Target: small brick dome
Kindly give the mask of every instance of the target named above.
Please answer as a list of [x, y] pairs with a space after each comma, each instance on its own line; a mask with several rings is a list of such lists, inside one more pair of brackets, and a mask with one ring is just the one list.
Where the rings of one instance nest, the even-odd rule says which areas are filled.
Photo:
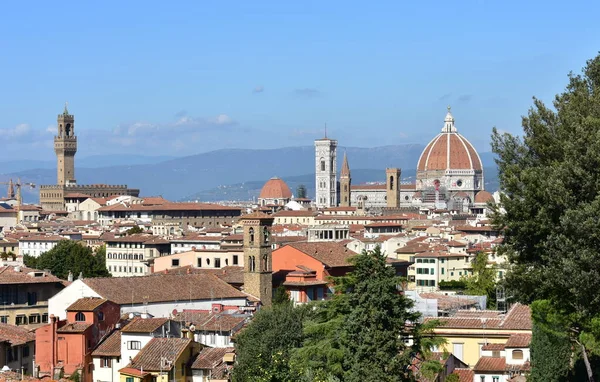
[[261, 199], [292, 199], [292, 193], [288, 185], [281, 179], [277, 177], [274, 177], [267, 181], [261, 190], [259, 197]]

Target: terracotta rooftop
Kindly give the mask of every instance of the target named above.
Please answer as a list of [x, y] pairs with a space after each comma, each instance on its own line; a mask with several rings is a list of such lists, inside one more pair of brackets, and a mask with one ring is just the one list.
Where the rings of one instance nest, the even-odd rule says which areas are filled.
[[83, 332], [87, 329], [93, 325], [94, 324], [83, 322], [74, 322], [72, 323], [68, 323], [65, 325], [57, 329], [58, 334], [59, 333], [79, 333]]
[[[151, 371], [170, 370], [183, 351], [184, 351], [193, 340], [186, 338], [153, 338], [135, 357], [127, 367], [140, 370]], [[171, 367], [166, 366], [163, 361], [161, 365], [161, 359], [165, 357], [165, 354], [168, 354], [169, 361], [172, 362]]]
[[121, 330], [115, 330], [106, 338], [100, 343], [92, 353], [92, 356], [120, 357], [121, 353]]
[[489, 192], [484, 190], [480, 190], [475, 196], [474, 201], [476, 203], [484, 203], [491, 202], [495, 201], [493, 195]]
[[505, 344], [497, 343], [489, 343], [482, 346], [481, 350], [486, 351], [500, 351], [505, 350]]
[[17, 326], [1, 323], [0, 324], [0, 341], [10, 343], [11, 346], [21, 345], [35, 340], [35, 333], [27, 330]]
[[[485, 327], [485, 329], [520, 330], [532, 330], [532, 325], [530, 307], [517, 303], [504, 315], [500, 315], [488, 318], [489, 311], [478, 311], [483, 312], [481, 316], [471, 315], [461, 315], [460, 313], [452, 317], [439, 318], [442, 323], [441, 328], [481, 329]], [[431, 318], [425, 318], [426, 322]], [[484, 322], [481, 318], [485, 318]]]
[[27, 242], [31, 241], [40, 242], [57, 242], [62, 240], [66, 240], [66, 238], [61, 236], [55, 235], [33, 235], [31, 236], [27, 236], [20, 239], [20, 241]]
[[456, 374], [459, 378], [459, 382], [473, 382], [474, 380], [474, 371], [470, 369], [464, 368], [455, 368], [452, 374]]
[[292, 193], [288, 185], [281, 179], [277, 177], [273, 177], [265, 183], [260, 193], [259, 198], [262, 199], [289, 199], [292, 197]]
[[503, 357], [486, 357], [484, 356], [479, 359], [477, 363], [473, 368], [475, 373], [497, 372], [504, 373], [506, 366], [506, 359]]
[[101, 296], [120, 305], [129, 304], [139, 304], [172, 301], [217, 299], [226, 298], [246, 298], [247, 296], [224, 281], [212, 274], [168, 274], [158, 273], [153, 275], [134, 277], [94, 278], [83, 279], [84, 283]]
[[199, 268], [189, 265], [176, 268], [170, 268], [155, 274], [155, 275], [164, 274], [186, 274], [190, 273], [199, 274], [213, 275], [226, 282], [229, 284], [244, 284], [244, 269], [240, 266], [228, 266], [220, 268]]
[[439, 293], [420, 293], [419, 296], [425, 299], [434, 299], [438, 301], [438, 310], [443, 310], [456, 309], [456, 308], [472, 306], [476, 304], [475, 300], [464, 298], [459, 297], [461, 296], [449, 296]]
[[94, 297], [85, 297], [79, 299], [69, 306], [65, 311], [93, 311], [107, 301], [106, 299]]
[[151, 333], [155, 331], [165, 324], [170, 319], [166, 318], [145, 318], [137, 317], [128, 324], [124, 326], [121, 330], [121, 332], [126, 333]]
[[45, 271], [29, 268], [21, 266], [17, 267], [9, 266], [0, 267], [0, 284], [21, 284], [44, 283], [62, 283], [62, 280]]
[[213, 313], [209, 311], [202, 311], [184, 310], [183, 312], [179, 312], [175, 315], [174, 320], [182, 320], [193, 324], [196, 326], [196, 330], [209, 331], [231, 331], [242, 326], [248, 316], [235, 314], [221, 313]]
[[159, 244], [168, 244], [169, 241], [161, 237], [142, 233], [134, 234], [116, 238], [117, 237], [108, 237], [103, 240], [106, 242], [129, 243], [136, 243]]
[[279, 211], [272, 215], [274, 217], [312, 217], [317, 215], [317, 212], [310, 210], [300, 210], [296, 211], [292, 210], [281, 210], [283, 211]]
[[214, 210], [223, 211], [241, 211], [241, 207], [233, 207], [216, 204], [186, 202], [178, 203], [170, 202], [163, 204], [150, 206], [137, 204], [125, 205], [121, 203], [115, 204], [110, 206], [106, 206], [98, 208], [98, 211], [117, 211], [121, 212], [132, 211], [216, 211]]
[[225, 354], [234, 352], [234, 348], [214, 348], [206, 347], [200, 351], [193, 363], [191, 367], [193, 369], [212, 369], [222, 362]]
[[514, 334], [510, 336], [505, 345], [505, 348], [528, 348], [530, 345], [532, 336], [529, 334]]
[[314, 258], [329, 267], [334, 267], [351, 266], [347, 261], [358, 253], [350, 250], [339, 243], [333, 242], [300, 242], [296, 243], [291, 243], [286, 245]]

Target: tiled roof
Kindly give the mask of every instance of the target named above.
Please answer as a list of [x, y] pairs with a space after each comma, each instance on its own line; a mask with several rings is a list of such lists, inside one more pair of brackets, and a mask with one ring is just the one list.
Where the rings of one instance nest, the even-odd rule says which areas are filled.
[[505, 349], [505, 344], [497, 343], [490, 343], [483, 345], [481, 349], [484, 351], [501, 351]]
[[[0, 284], [22, 284], [45, 283], [60, 283], [63, 281], [47, 272], [21, 266], [20, 267], [7, 266], [3, 267], [0, 267]], [[36, 276], [36, 274], [40, 274], [42, 276]]]
[[351, 190], [361, 191], [364, 190], [386, 190], [386, 184], [362, 184], [360, 185], [351, 185]]
[[1, 323], [0, 324], [0, 341], [9, 343], [13, 346], [25, 344], [32, 341], [35, 341], [35, 334], [27, 330], [17, 326]]
[[528, 348], [530, 345], [532, 336], [529, 334], [514, 334], [510, 336], [505, 345], [506, 348]]
[[288, 185], [281, 178], [273, 177], [265, 183], [259, 195], [259, 199], [289, 199], [292, 197], [292, 193]]
[[431, 171], [451, 169], [456, 170], [462, 169], [475, 170], [482, 170], [482, 163], [476, 151], [470, 142], [456, 131], [451, 132], [443, 132], [437, 135], [426, 147], [419, 158], [417, 171]]
[[473, 382], [474, 378], [474, 371], [470, 369], [462, 368], [455, 368], [452, 374], [456, 374], [459, 378], [459, 382]]
[[476, 373], [495, 372], [504, 373], [506, 366], [506, 359], [503, 357], [485, 357], [481, 357], [476, 364], [473, 369]]
[[121, 330], [114, 330], [105, 340], [100, 343], [92, 353], [92, 356], [99, 356], [120, 357], [121, 353]]
[[233, 287], [226, 282], [211, 274], [168, 274], [158, 273], [149, 276], [102, 278], [93, 278], [83, 279], [84, 283], [101, 296], [120, 305], [150, 303], [172, 301], [217, 299], [224, 298], [246, 298], [246, 295]]
[[206, 347], [200, 351], [193, 363], [191, 367], [193, 369], [211, 369], [219, 365], [222, 361], [225, 354], [234, 352], [234, 348], [214, 348]]
[[[141, 369], [149, 371], [170, 370], [174, 363], [193, 340], [186, 338], [153, 338], [135, 357], [131, 363], [127, 366], [136, 369]], [[166, 366], [164, 362], [161, 365], [161, 359], [164, 357], [172, 363], [171, 367]]]
[[153, 275], [168, 274], [190, 274], [188, 273], [200, 274], [213, 275], [226, 282], [229, 284], [244, 284], [244, 269], [240, 266], [228, 266], [220, 268], [198, 268], [190, 265], [181, 267], [166, 269], [160, 272]]
[[518, 330], [531, 330], [532, 328], [531, 312], [530, 307], [522, 304], [517, 303], [508, 311], [504, 320], [501, 326], [503, 329]]
[[151, 373], [147, 372], [143, 372], [142, 370], [130, 367], [126, 367], [119, 370], [120, 373], [123, 374], [132, 376], [136, 376], [141, 378]]
[[87, 329], [93, 325], [91, 323], [81, 322], [75, 322], [73, 323], [69, 323], [65, 325], [58, 329], [57, 330], [58, 333], [78, 333], [83, 332]]
[[241, 207], [233, 207], [216, 204], [202, 203], [186, 202], [178, 203], [170, 202], [163, 204], [150, 206], [137, 204], [125, 205], [120, 203], [109, 206], [100, 207], [97, 211], [118, 211], [122, 212], [131, 211], [209, 211], [241, 211]]
[[92, 297], [85, 297], [79, 299], [69, 306], [65, 311], [92, 311], [106, 302], [107, 300], [102, 298]]
[[185, 310], [176, 314], [174, 320], [182, 320], [195, 325], [196, 330], [209, 331], [230, 331], [241, 326], [248, 317], [244, 315], [223, 313], [213, 313], [209, 311], [201, 311]]
[[124, 333], [151, 333], [153, 332], [165, 324], [170, 319], [166, 318], [145, 318], [137, 317], [128, 324], [120, 330]]
[[330, 267], [334, 267], [349, 266], [348, 259], [356, 255], [357, 254], [339, 243], [333, 242], [299, 242], [297, 243], [291, 243], [286, 245], [302, 252], [312, 257]]
[[27, 236], [20, 239], [20, 241], [35, 242], [57, 242], [62, 240], [66, 240], [66, 238], [61, 236], [55, 235], [33, 235], [31, 236]]
[[107, 242], [132, 243], [154, 243], [158, 238], [159, 242], [169, 243], [170, 242], [160, 237], [147, 234], [140, 233], [138, 234], [134, 234], [121, 237], [117, 238], [113, 237], [114, 238], [107, 238], [103, 240]]

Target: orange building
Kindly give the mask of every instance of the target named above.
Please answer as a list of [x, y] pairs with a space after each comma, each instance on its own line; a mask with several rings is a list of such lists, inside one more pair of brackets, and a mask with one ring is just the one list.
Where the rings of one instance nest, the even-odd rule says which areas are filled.
[[49, 324], [40, 328], [36, 332], [36, 364], [39, 369], [40, 376], [46, 375], [58, 380], [61, 375], [68, 376], [79, 371], [83, 382], [91, 382], [93, 369], [91, 353], [104, 337], [109, 334], [120, 318], [120, 306], [106, 299], [91, 297], [87, 297], [77, 300], [67, 308], [67, 320], [61, 320], [51, 315]]
[[357, 254], [338, 242], [299, 242], [291, 243], [273, 251], [272, 257], [274, 277], [274, 286], [282, 285], [286, 287], [292, 300], [298, 303], [302, 303], [324, 299], [328, 292], [328, 276], [343, 276], [353, 268], [347, 260]]

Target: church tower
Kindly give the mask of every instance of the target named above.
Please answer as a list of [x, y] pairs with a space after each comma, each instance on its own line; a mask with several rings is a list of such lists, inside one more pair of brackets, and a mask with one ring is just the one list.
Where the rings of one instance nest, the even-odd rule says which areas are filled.
[[244, 270], [244, 292], [256, 297], [260, 300], [263, 305], [268, 306], [272, 304], [272, 254], [270, 233], [269, 230], [272, 225], [274, 219], [268, 215], [259, 212], [241, 217], [243, 230]]
[[344, 153], [344, 157], [342, 166], [340, 174], [340, 207], [351, 207], [351, 175], [346, 153]]
[[400, 191], [401, 173], [401, 169], [397, 168], [386, 168], [386, 195], [387, 207], [394, 208], [400, 207]]
[[70, 114], [67, 109], [67, 105], [66, 103], [63, 113], [58, 115], [57, 122], [58, 134], [54, 139], [54, 148], [57, 158], [57, 185], [65, 185], [71, 183], [75, 183], [75, 172], [74, 159], [77, 148], [77, 138], [74, 131], [74, 116]]
[[315, 182], [316, 191], [315, 195], [316, 203], [317, 208], [327, 208], [337, 206], [338, 187], [337, 178], [337, 161], [336, 157], [337, 145], [337, 141], [330, 139], [326, 137], [315, 141], [316, 168], [315, 172], [316, 176]]

